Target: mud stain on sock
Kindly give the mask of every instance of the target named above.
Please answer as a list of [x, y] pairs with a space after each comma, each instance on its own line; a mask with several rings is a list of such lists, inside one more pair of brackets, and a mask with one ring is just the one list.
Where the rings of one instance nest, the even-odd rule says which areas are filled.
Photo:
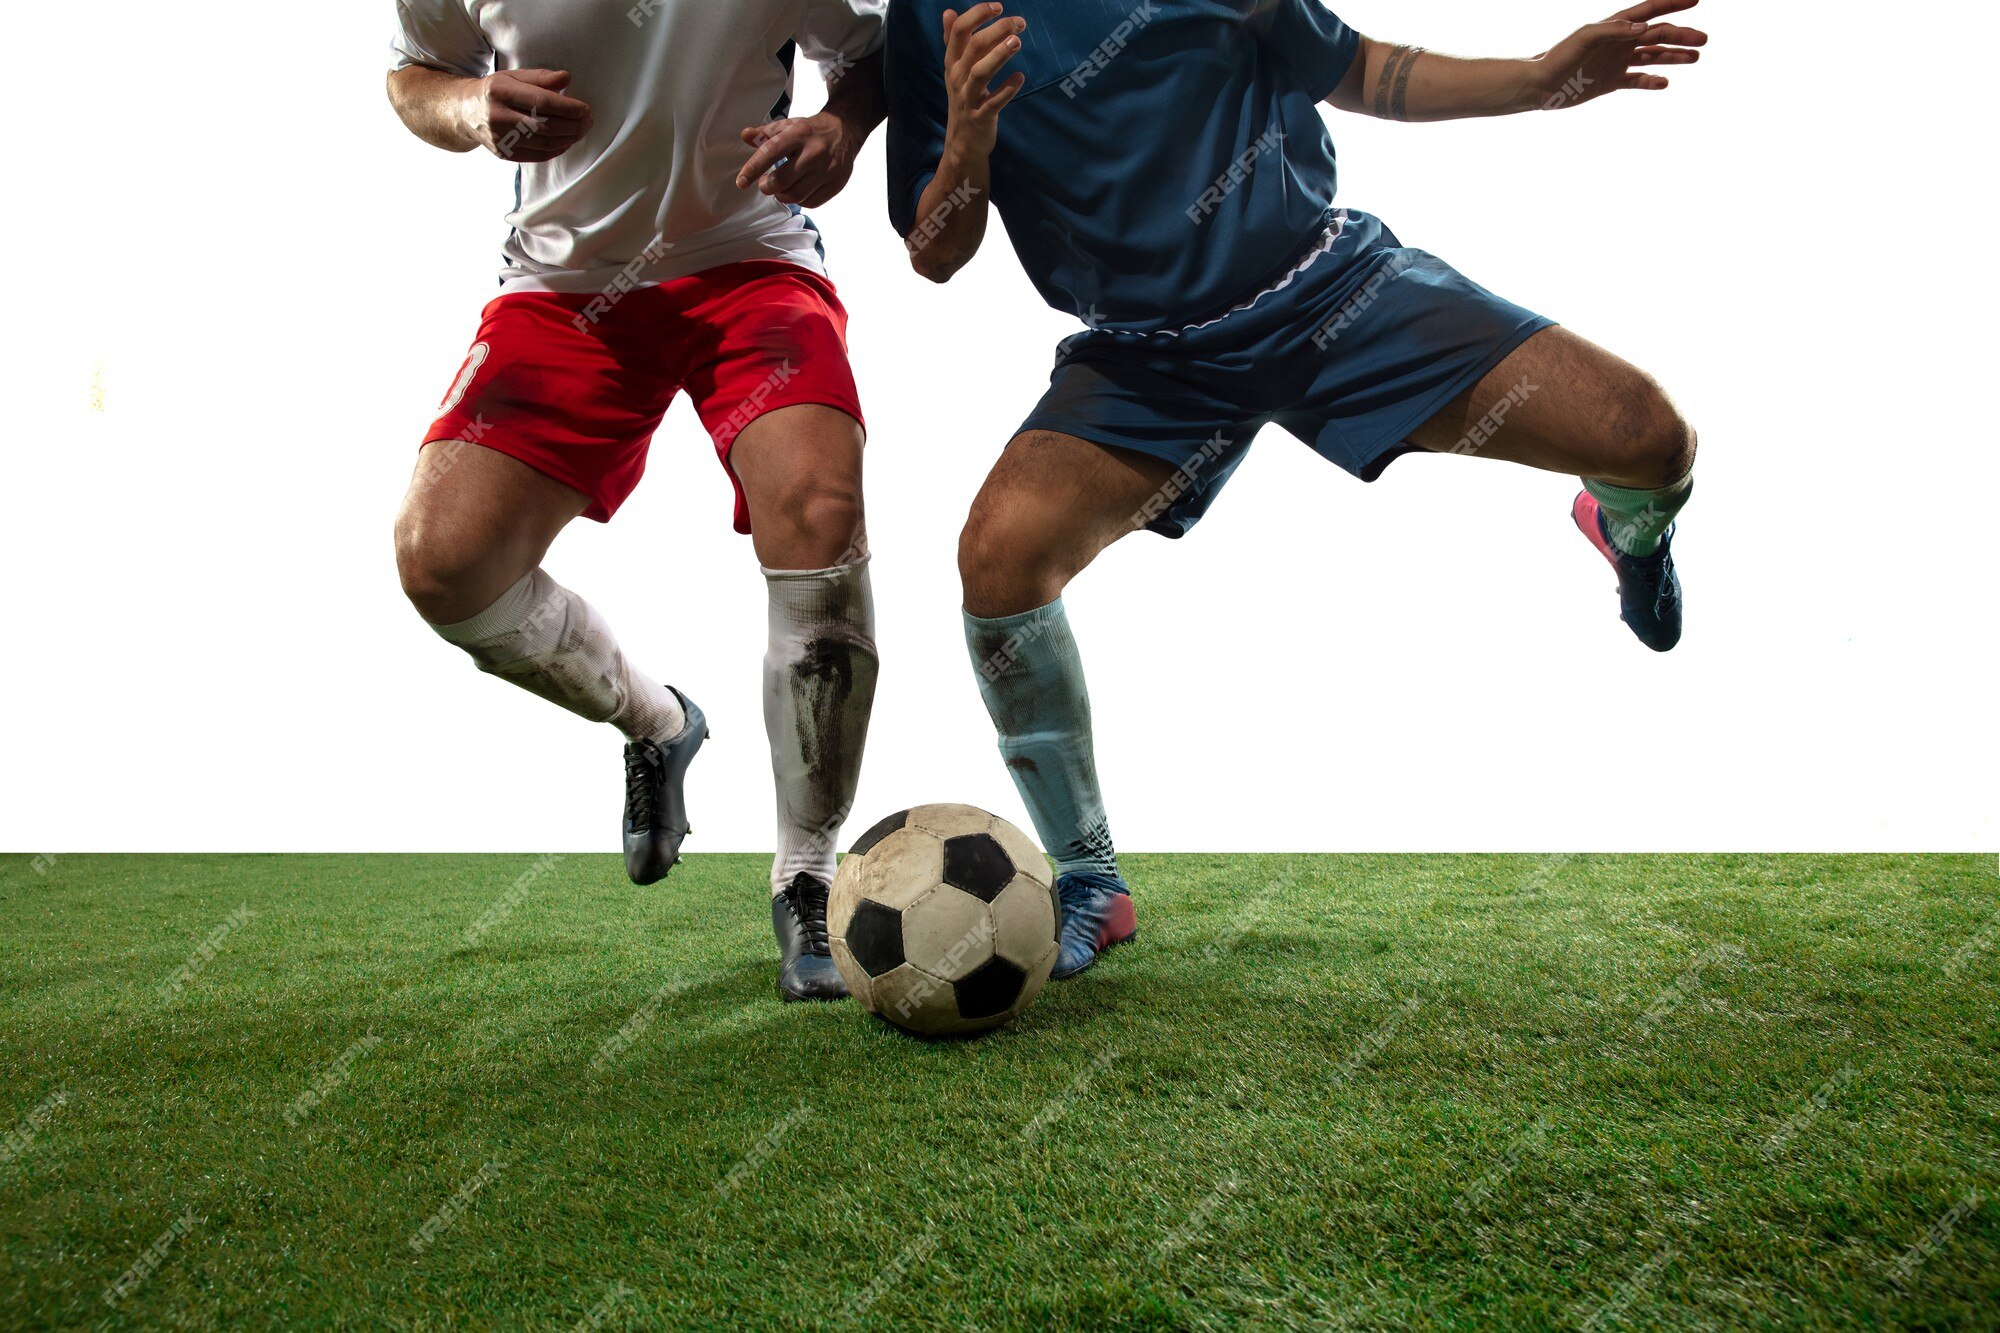
[[790, 682], [796, 738], [815, 820], [833, 824], [844, 817], [866, 738], [878, 669], [874, 650], [844, 639], [822, 636], [808, 642], [800, 659], [790, 667]]
[[532, 629], [535, 619], [560, 613], [564, 617], [553, 649], [504, 661], [513, 644], [477, 645], [467, 649], [481, 669], [590, 720], [602, 722], [616, 715], [624, 700], [624, 662], [615, 641], [589, 615], [577, 615], [568, 598], [555, 598], [532, 613], [527, 628]]

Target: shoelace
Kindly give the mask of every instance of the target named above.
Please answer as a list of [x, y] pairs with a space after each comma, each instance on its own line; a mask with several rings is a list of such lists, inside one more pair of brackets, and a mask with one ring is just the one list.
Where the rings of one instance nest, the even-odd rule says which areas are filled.
[[643, 743], [634, 743], [626, 752], [627, 787], [626, 810], [628, 819], [635, 831], [651, 831], [655, 822], [655, 793], [659, 764], [656, 749]]
[[1664, 553], [1658, 570], [1654, 601], [1655, 615], [1659, 614], [1662, 608], [1671, 604], [1672, 599], [1674, 568], [1670, 554]]
[[1098, 902], [1101, 887], [1080, 875], [1072, 875], [1059, 878], [1057, 889], [1064, 916], [1063, 927], [1067, 930], [1073, 923], [1082, 924], [1081, 914], [1095, 907]]
[[793, 914], [805, 935], [808, 951], [815, 956], [831, 957], [827, 914], [829, 887], [814, 877], [802, 873], [793, 880], [786, 893]]

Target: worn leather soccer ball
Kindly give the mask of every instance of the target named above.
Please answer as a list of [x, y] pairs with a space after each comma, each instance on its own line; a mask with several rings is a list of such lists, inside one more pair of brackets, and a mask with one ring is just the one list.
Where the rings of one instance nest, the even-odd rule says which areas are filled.
[[863, 835], [839, 866], [830, 895], [828, 919], [834, 962], [861, 1007], [912, 1033], [928, 1036], [969, 1035], [1001, 1026], [1022, 1012], [1046, 983], [1056, 958], [1060, 913], [1047, 861], [1033, 840], [1005, 820], [972, 806], [941, 804], [916, 807], [885, 818]]

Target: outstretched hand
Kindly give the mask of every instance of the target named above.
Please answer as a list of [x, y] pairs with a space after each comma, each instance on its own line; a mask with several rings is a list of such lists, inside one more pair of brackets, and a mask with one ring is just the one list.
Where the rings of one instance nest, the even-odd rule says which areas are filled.
[[1026, 82], [1026, 74], [1017, 70], [995, 88], [991, 82], [1022, 47], [1021, 34], [1028, 28], [1025, 18], [1001, 17], [1003, 4], [992, 2], [973, 5], [961, 13], [948, 8], [942, 14], [946, 90], [948, 103], [946, 140], [979, 155], [988, 155], [996, 148], [998, 113], [1020, 93]]
[[1538, 88], [1544, 109], [1556, 109], [1580, 104], [1611, 92], [1626, 89], [1656, 91], [1668, 88], [1668, 78], [1640, 71], [1645, 67], [1694, 64], [1709, 36], [1699, 29], [1654, 21], [1662, 16], [1692, 9], [1700, 0], [1644, 0], [1605, 21], [1582, 28], [1538, 59]]

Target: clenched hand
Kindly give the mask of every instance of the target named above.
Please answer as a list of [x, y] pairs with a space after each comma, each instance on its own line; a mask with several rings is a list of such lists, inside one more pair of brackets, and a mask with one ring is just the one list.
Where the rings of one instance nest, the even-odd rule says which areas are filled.
[[462, 112], [468, 131], [478, 143], [506, 162], [535, 163], [550, 161], [571, 149], [595, 124], [588, 104], [564, 94], [571, 80], [568, 72], [539, 69], [502, 71], [471, 83]]

